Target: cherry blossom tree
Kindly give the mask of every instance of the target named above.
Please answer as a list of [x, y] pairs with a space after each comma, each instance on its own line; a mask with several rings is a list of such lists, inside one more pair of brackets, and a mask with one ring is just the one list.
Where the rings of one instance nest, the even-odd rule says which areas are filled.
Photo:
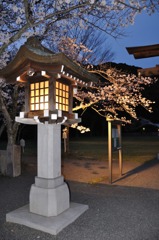
[[128, 25], [133, 23], [136, 15], [144, 10], [151, 14], [154, 12], [159, 10], [159, 0], [144, 0], [140, 1], [136, 0], [77, 0], [74, 1], [68, 0], [12, 0], [14, 1], [6, 0], [2, 0], [0, 7], [1, 12], [0, 21], [1, 25], [0, 38], [0, 47], [1, 69], [5, 66], [12, 56], [11, 55], [13, 49], [15, 54], [19, 47], [29, 37], [33, 35], [38, 35], [45, 39], [45, 44], [49, 46], [53, 39], [56, 44], [59, 39], [66, 34], [71, 27], [72, 30], [79, 26], [86, 30], [91, 26], [92, 28], [100, 30], [114, 37], [122, 36], [123, 28]]
[[108, 62], [113, 60], [115, 54], [113, 52], [110, 45], [107, 40], [105, 33], [96, 29], [95, 32], [92, 27], [90, 27], [86, 30], [79, 27], [78, 27], [74, 30], [69, 30], [66, 36], [63, 36], [59, 41], [58, 46], [58, 50], [59, 52], [63, 52], [74, 61], [83, 65], [89, 64], [98, 65], [102, 63]]
[[[96, 74], [100, 77], [101, 81], [92, 85], [92, 87], [80, 89], [74, 97], [78, 100], [78, 104], [74, 107], [74, 111], [81, 109], [85, 110], [90, 107], [103, 117], [107, 118], [111, 118], [115, 120], [121, 120], [124, 122], [129, 122], [130, 124], [130, 119], [133, 118], [137, 119], [136, 110], [136, 106], [141, 106], [147, 110], [147, 111], [152, 112], [152, 108], [153, 102], [150, 100], [143, 97], [142, 92], [146, 86], [154, 83], [158, 79], [147, 77], [137, 76], [137, 75], [113, 68], [107, 67], [107, 64], [103, 64], [94, 69], [90, 65], [87, 67], [90, 72]], [[118, 117], [121, 112], [128, 113], [129, 119], [124, 116]]]
[[[94, 83], [91, 87], [85, 88], [79, 88], [77, 92], [74, 96], [77, 100], [76, 105], [73, 110], [76, 111], [81, 109], [85, 112], [88, 107], [90, 107], [96, 112], [100, 115], [106, 118], [110, 117], [115, 120], [119, 119], [126, 123], [130, 123], [132, 118], [137, 119], [136, 110], [137, 106], [141, 106], [147, 110], [148, 112], [152, 112], [152, 108], [153, 102], [143, 97], [142, 92], [146, 86], [152, 84], [157, 80], [153, 78], [138, 76], [130, 71], [128, 72], [114, 68], [110, 68], [110, 65], [106, 63], [107, 64], [101, 64], [97, 66], [91, 65], [82, 65], [87, 68], [88, 71], [99, 76], [100, 80], [98, 83]], [[91, 50], [81, 44], [76, 44], [76, 39], [69, 38], [64, 36], [59, 43], [60, 49], [73, 60], [76, 61], [78, 60], [79, 54], [82, 51], [91, 55]], [[87, 131], [85, 127], [76, 124], [71, 126], [83, 133]], [[83, 63], [87, 63], [87, 59], [83, 58], [77, 62]], [[128, 118], [125, 117], [126, 114]]]

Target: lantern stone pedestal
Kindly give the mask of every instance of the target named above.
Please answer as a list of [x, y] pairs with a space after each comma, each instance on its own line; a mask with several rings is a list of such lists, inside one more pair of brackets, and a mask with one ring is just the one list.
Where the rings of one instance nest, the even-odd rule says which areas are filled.
[[88, 206], [86, 205], [74, 203], [70, 203], [69, 189], [63, 178], [61, 174], [61, 124], [46, 124], [38, 124], [38, 166], [37, 177], [35, 177], [35, 183], [31, 187], [29, 199], [30, 200], [29, 205], [23, 207], [11, 212], [6, 215], [6, 221], [20, 224], [39, 230], [55, 235], [59, 232], [65, 227], [74, 221], [83, 213], [88, 209]]
[[38, 124], [38, 177], [35, 178], [35, 184], [32, 185], [30, 193], [30, 212], [42, 215], [48, 217], [52, 216], [56, 216], [62, 212], [69, 208], [69, 192], [68, 187], [66, 183], [65, 184], [63, 178], [61, 175], [61, 125], [53, 124]]

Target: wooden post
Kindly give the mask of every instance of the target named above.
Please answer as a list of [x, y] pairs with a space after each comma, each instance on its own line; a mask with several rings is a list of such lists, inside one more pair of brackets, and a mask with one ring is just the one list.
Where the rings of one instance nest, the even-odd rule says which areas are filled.
[[117, 125], [119, 140], [119, 151], [118, 149], [119, 153], [119, 166], [120, 176], [122, 176], [122, 169], [123, 165], [122, 158], [122, 147], [121, 132], [121, 125], [119, 124]]
[[108, 158], [109, 172], [109, 182], [111, 185], [112, 181], [112, 125], [111, 121], [108, 121]]

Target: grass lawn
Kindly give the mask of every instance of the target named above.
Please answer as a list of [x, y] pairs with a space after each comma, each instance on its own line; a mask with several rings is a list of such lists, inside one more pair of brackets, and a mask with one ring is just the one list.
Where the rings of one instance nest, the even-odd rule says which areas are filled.
[[[159, 137], [157, 136], [131, 136], [127, 137], [123, 136], [122, 139], [123, 161], [133, 161], [144, 162], [155, 158], [159, 152]], [[102, 161], [108, 160], [108, 143], [107, 138], [89, 138], [91, 139], [86, 139], [70, 141], [70, 151], [71, 155], [75, 157], [76, 156], [81, 159], [85, 158]], [[113, 159], [118, 159], [118, 152], [116, 151], [114, 152], [113, 153]]]
[[[159, 152], [159, 136], [150, 136], [146, 135], [144, 136], [123, 136], [122, 139], [123, 161], [132, 161], [143, 162], [156, 158], [156, 157]], [[62, 142], [62, 156], [73, 159], [83, 159], [103, 161], [107, 161], [108, 159], [108, 148], [107, 135], [106, 138], [97, 138], [99, 137], [93, 138], [80, 138], [71, 140], [69, 146], [70, 144], [70, 153], [66, 155], [63, 154], [63, 139]], [[36, 158], [37, 152], [37, 145], [35, 141], [30, 140], [26, 140], [26, 145], [24, 154], [29, 158], [31, 156], [35, 156]], [[116, 151], [114, 152], [113, 153], [113, 159], [118, 159], [118, 152]], [[0, 143], [0, 149], [4, 149], [4, 144], [1, 140]]]

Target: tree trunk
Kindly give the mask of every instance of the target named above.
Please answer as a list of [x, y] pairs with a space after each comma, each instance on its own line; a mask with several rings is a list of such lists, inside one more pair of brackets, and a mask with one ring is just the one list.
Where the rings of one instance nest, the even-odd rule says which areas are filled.
[[12, 177], [16, 177], [20, 175], [21, 173], [21, 147], [18, 145], [12, 144], [14, 145], [7, 145], [7, 157], [6, 161], [7, 159], [6, 170], [6, 175]]
[[3, 114], [5, 121], [7, 132], [8, 141], [7, 145], [6, 154], [6, 175], [11, 176], [16, 176], [20, 175], [20, 161], [21, 155], [20, 150], [21, 150], [20, 146], [18, 146], [16, 145], [16, 141], [19, 125], [19, 123], [15, 122], [15, 118], [17, 110], [17, 102], [18, 90], [18, 86], [14, 86], [14, 91], [12, 95], [12, 103], [13, 101], [12, 107], [12, 111], [9, 111], [9, 109], [7, 106], [5, 99], [3, 97], [2, 90], [0, 87], [0, 104], [1, 110]]
[[13, 125], [7, 128], [8, 141], [7, 146], [7, 157], [6, 162], [7, 160], [6, 169], [6, 175], [8, 176], [15, 177], [20, 175], [21, 173], [21, 147], [18, 145], [16, 145], [16, 139], [18, 131], [19, 124], [18, 123], [14, 123]]
[[0, 138], [5, 128], [5, 124], [3, 123], [0, 128]]

